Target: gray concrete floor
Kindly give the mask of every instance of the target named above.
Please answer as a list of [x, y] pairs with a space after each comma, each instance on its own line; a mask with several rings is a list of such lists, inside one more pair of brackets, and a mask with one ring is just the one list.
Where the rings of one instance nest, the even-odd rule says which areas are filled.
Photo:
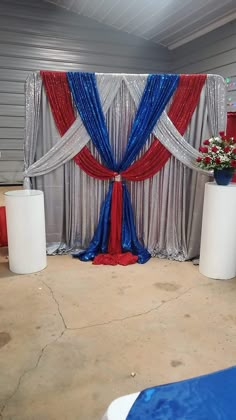
[[[80, 262], [68, 256], [48, 257], [48, 267], [44, 271], [31, 275], [18, 276], [9, 271], [6, 250], [1, 248], [0, 277], [0, 405], [3, 420], [95, 420], [100, 419], [110, 402], [118, 397], [150, 386], [191, 377], [234, 365], [236, 354], [236, 281], [210, 281], [199, 274], [198, 268], [189, 263], [180, 263], [154, 259], [145, 265], [136, 265], [125, 267], [104, 267]], [[136, 376], [132, 377], [130, 372], [135, 372]]]
[[[7, 250], [0, 247], [0, 412], [3, 420], [100, 420], [110, 402], [117, 397], [151, 386], [192, 377], [235, 365], [236, 353], [236, 280], [220, 281], [210, 280], [200, 275], [197, 267], [189, 263], [180, 263], [154, 259], [144, 265], [136, 265], [125, 267], [94, 266], [90, 263], [82, 263], [67, 256], [49, 257], [47, 269], [37, 274], [18, 276], [8, 270]], [[137, 373], [133, 378], [131, 372]]]

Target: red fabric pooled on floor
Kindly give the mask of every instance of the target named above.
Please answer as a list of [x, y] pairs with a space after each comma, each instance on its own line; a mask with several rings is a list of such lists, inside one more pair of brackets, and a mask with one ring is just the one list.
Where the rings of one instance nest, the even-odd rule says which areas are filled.
[[133, 253], [128, 252], [127, 253], [117, 254], [118, 264], [124, 266], [136, 263], [138, 260], [138, 256], [131, 254]]
[[138, 259], [138, 257], [129, 252], [125, 252], [127, 253], [112, 254], [114, 255], [108, 254], [100, 254], [95, 257], [93, 261], [94, 266], [95, 265], [122, 265], [124, 266], [136, 263]]

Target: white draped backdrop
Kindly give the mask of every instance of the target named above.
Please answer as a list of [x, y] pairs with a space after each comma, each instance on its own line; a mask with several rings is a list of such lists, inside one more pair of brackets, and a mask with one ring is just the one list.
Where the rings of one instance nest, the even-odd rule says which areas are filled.
[[[138, 237], [154, 256], [165, 257], [182, 261], [199, 256], [200, 237], [204, 186], [210, 175], [198, 169], [195, 160], [198, 155], [198, 148], [203, 140], [225, 129], [225, 82], [220, 76], [208, 75], [200, 97], [201, 98], [183, 138], [177, 131], [166, 114], [169, 104], [156, 125], [153, 133], [173, 155], [162, 170], [149, 180], [128, 183], [134, 212]], [[47, 244], [49, 253], [62, 253], [85, 248], [92, 237], [97, 223], [101, 204], [108, 189], [108, 182], [93, 179], [84, 173], [71, 159], [86, 145], [97, 155], [79, 116], [71, 127], [63, 137], [59, 137], [39, 73], [31, 73], [26, 82], [26, 126], [25, 149], [25, 186], [29, 187], [31, 178], [31, 186], [45, 192]], [[97, 84], [107, 124], [109, 135], [116, 158], [123, 156], [131, 125], [145, 85], [147, 75], [119, 75], [97, 74]], [[146, 149], [152, 140], [151, 135]]]

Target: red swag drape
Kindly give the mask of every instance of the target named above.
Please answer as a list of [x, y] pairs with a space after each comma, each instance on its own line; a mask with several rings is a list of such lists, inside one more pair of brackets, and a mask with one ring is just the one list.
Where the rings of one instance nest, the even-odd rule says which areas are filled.
[[[198, 103], [201, 92], [206, 79], [206, 75], [193, 75], [189, 76], [181, 74], [177, 90], [174, 95], [173, 100], [168, 113], [170, 119], [182, 136], [186, 130], [195, 109]], [[130, 166], [127, 170], [122, 173], [123, 177], [130, 180], [139, 181], [144, 180], [153, 176], [162, 169], [172, 154], [160, 143], [158, 139], [154, 139], [150, 147], [144, 155]]]
[[53, 116], [58, 130], [61, 136], [63, 136], [73, 123], [75, 120], [75, 116], [71, 98], [71, 93], [67, 81], [66, 73], [62, 72], [40, 71], [40, 72], [47, 95]]
[[[58, 130], [61, 136], [63, 136], [76, 119], [72, 103], [71, 94], [67, 79], [66, 72], [39, 71], [42, 78], [52, 113]], [[96, 168], [94, 168], [94, 175], [89, 175], [102, 180], [107, 180], [114, 176], [114, 173], [102, 165], [96, 160]], [[74, 157], [74, 161], [81, 167], [83, 161], [88, 168], [91, 164], [91, 153], [86, 146]]]
[[[206, 75], [181, 75], [178, 87], [175, 93], [168, 115], [172, 122], [182, 136], [186, 130], [195, 109], [198, 103], [201, 92], [206, 79]], [[71, 95], [65, 73], [52, 72], [42, 71], [41, 74], [55, 121], [59, 132], [62, 136], [74, 121], [75, 117], [71, 99]], [[160, 143], [158, 139], [154, 139], [149, 149], [145, 152], [143, 156], [135, 162], [126, 170], [119, 175], [129, 180], [139, 181], [150, 178], [162, 168], [171, 156], [171, 153]], [[121, 206], [122, 188], [121, 182], [115, 182], [112, 195], [111, 218], [111, 225], [109, 243], [108, 249], [110, 256], [101, 254], [95, 258], [94, 264], [106, 263], [111, 264], [122, 263], [126, 264], [127, 261], [121, 261], [126, 256], [121, 254], [121, 226], [122, 210]], [[110, 170], [97, 161], [91, 153], [89, 149], [85, 146], [73, 159], [88, 175], [101, 180], [106, 180], [111, 179], [118, 174]], [[128, 263], [136, 262], [137, 258], [131, 254], [126, 259], [132, 258]], [[113, 255], [117, 257], [113, 262], [112, 258]]]
[[[206, 75], [181, 75], [178, 87], [175, 93], [168, 115], [172, 122], [180, 133], [182, 135], [184, 134], [191, 119], [194, 111], [198, 103], [201, 92], [206, 79]], [[121, 172], [121, 176], [126, 179], [135, 181], [139, 181], [147, 179], [153, 176], [159, 171], [161, 170], [172, 154], [160, 143], [158, 139], [154, 139], [149, 149], [145, 152], [143, 156], [135, 162], [125, 171]], [[89, 150], [84, 148], [74, 159], [77, 164], [89, 175], [95, 178], [101, 179], [108, 179], [114, 177], [114, 172], [106, 168], [95, 159]]]
[[[62, 136], [66, 132], [74, 121], [75, 117], [71, 99], [71, 94], [67, 80], [66, 73], [60, 72], [41, 71], [41, 74], [54, 118], [59, 132]], [[181, 75], [178, 87], [175, 93], [168, 115], [172, 122], [180, 133], [183, 135], [190, 121], [194, 111], [198, 103], [202, 88], [206, 79], [206, 75]], [[127, 170], [121, 173], [122, 177], [131, 180], [143, 180], [151, 177], [163, 167], [172, 154], [160, 143], [156, 138], [144, 155], [130, 166]], [[100, 180], [105, 180], [113, 178], [116, 174], [104, 166], [96, 160], [86, 146], [74, 157], [74, 161], [89, 175]]]

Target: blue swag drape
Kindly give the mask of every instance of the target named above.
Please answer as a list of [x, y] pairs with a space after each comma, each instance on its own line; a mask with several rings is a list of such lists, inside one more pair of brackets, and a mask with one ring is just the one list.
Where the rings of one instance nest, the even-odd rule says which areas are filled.
[[[178, 84], [179, 79], [179, 75], [149, 75], [131, 130], [127, 145], [126, 151], [123, 158], [119, 163], [115, 162], [109, 140], [109, 137], [97, 87], [96, 78], [95, 73], [88, 73], [68, 72], [67, 77], [74, 101], [80, 116], [93, 143], [100, 154], [104, 165], [110, 169], [118, 173], [128, 168], [135, 159], [147, 140], [166, 105], [173, 94]], [[138, 256], [138, 263], [146, 263], [150, 257], [149, 252], [142, 246], [137, 237], [132, 209], [129, 194], [125, 182], [122, 182], [123, 198], [122, 227], [121, 244], [123, 252], [129, 251]], [[112, 182], [102, 207], [97, 227], [94, 236], [85, 252], [80, 253], [75, 256], [84, 261], [91, 260], [100, 253], [106, 253], [108, 248], [108, 244], [110, 216], [113, 183]]]

